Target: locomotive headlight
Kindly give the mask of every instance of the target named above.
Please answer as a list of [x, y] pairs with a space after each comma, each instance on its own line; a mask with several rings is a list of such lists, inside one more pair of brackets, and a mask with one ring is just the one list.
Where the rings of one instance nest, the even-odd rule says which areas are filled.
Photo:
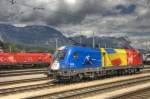
[[60, 66], [59, 62], [55, 61], [54, 62], [51, 67], [52, 70], [57, 70], [61, 67]]

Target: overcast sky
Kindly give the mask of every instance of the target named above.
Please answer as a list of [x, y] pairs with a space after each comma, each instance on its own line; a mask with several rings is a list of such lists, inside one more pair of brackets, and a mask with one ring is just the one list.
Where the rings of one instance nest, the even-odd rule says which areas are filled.
[[[91, 32], [94, 32], [96, 35], [101, 36], [130, 36], [128, 37], [132, 39], [133, 44], [136, 44], [136, 46], [143, 46], [147, 44], [150, 44], [150, 42], [147, 43], [146, 41], [150, 40], [150, 0], [16, 0], [12, 3], [11, 4], [11, 0], [0, 0], [0, 22], [3, 23], [7, 23], [14, 24], [18, 26], [30, 25], [35, 24], [44, 25], [48, 25], [56, 28], [62, 32], [66, 35], [79, 34], [81, 31], [81, 34], [87, 35], [91, 35]], [[138, 44], [140, 41], [140, 45]]]

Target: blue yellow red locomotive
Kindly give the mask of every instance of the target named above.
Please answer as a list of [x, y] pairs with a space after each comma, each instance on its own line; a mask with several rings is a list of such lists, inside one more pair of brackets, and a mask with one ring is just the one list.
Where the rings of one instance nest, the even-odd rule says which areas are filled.
[[122, 49], [106, 48], [102, 48], [98, 49], [90, 48], [75, 46], [64, 46], [57, 49], [54, 55], [54, 59], [52, 64], [49, 68], [48, 74], [53, 78], [56, 79], [79, 79], [77, 80], [87, 77], [94, 77], [108, 75], [115, 74], [119, 75], [120, 74], [127, 74], [139, 72], [143, 67], [142, 62], [141, 56], [139, 52], [135, 49]]

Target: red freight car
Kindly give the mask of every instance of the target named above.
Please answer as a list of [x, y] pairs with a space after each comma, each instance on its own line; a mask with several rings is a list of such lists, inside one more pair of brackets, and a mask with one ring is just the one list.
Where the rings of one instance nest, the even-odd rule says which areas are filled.
[[25, 67], [23, 68], [30, 67], [34, 67], [32, 68], [37, 67], [42, 67], [50, 65], [52, 61], [52, 55], [49, 53], [0, 53], [0, 66], [1, 70], [3, 67], [3, 69], [10, 68], [20, 68]]

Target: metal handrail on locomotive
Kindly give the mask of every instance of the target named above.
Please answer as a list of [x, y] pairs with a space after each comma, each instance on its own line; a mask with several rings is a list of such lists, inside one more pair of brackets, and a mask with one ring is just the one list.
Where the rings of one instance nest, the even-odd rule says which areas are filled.
[[118, 75], [135, 73], [140, 72], [141, 69], [143, 69], [142, 59], [140, 54], [138, 50], [134, 49], [125, 49], [103, 48], [97, 49], [84, 47], [74, 46], [64, 46], [57, 49], [54, 55], [54, 59], [52, 65], [49, 67], [48, 72], [48, 76], [54, 79], [77, 79], [90, 78], [107, 75]]

